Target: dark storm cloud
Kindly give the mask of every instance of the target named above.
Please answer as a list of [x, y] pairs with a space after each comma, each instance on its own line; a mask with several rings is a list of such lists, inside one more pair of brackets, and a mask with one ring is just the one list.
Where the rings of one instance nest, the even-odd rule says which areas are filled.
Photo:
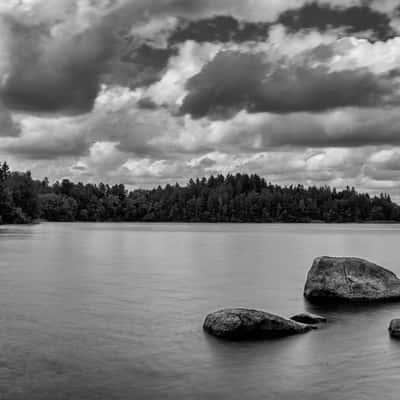
[[12, 109], [36, 112], [56, 112], [81, 113], [89, 111], [92, 107], [100, 86], [100, 76], [104, 71], [112, 53], [112, 36], [102, 27], [95, 27], [69, 38], [54, 39], [46, 27], [25, 25], [9, 17], [5, 22], [9, 30], [10, 73], [1, 91], [1, 96], [6, 106]]
[[9, 109], [38, 113], [52, 113], [75, 114], [86, 113], [92, 109], [102, 83], [123, 85], [133, 88], [150, 85], [159, 79], [171, 56], [176, 54], [177, 50], [173, 48], [165, 49], [154, 48], [146, 44], [134, 43], [132, 36], [125, 36], [117, 33], [127, 29], [128, 23], [116, 29], [115, 23], [119, 20], [112, 14], [104, 17], [88, 28], [78, 33], [70, 32], [56, 36], [51, 32], [55, 25], [49, 24], [30, 24], [20, 21], [9, 15], [0, 16], [8, 34], [7, 41], [10, 64], [9, 73], [0, 91], [0, 98]]
[[123, 85], [133, 88], [150, 85], [158, 80], [170, 57], [176, 53], [177, 49], [162, 49], [154, 48], [146, 44], [134, 43], [132, 36], [124, 35], [131, 25], [127, 21], [121, 21], [122, 25], [118, 25], [119, 17], [125, 9], [121, 8], [114, 14], [106, 15], [92, 23], [86, 28], [75, 33], [73, 27], [54, 35], [58, 22], [32, 23], [20, 20], [10, 15], [0, 16], [2, 24], [8, 34], [6, 40], [10, 64], [8, 74], [0, 91], [0, 98], [9, 109], [37, 113], [81, 114], [92, 110], [102, 83]]
[[53, 160], [65, 157], [77, 157], [87, 155], [90, 147], [90, 144], [84, 136], [79, 137], [75, 137], [71, 136], [63, 138], [60, 137], [56, 138], [49, 137], [35, 138], [23, 138], [20, 140], [14, 140], [1, 147], [10, 154], [16, 155], [31, 160]]
[[339, 107], [356, 106], [364, 107], [385, 104], [394, 94], [394, 85], [390, 76], [386, 75], [375, 75], [366, 70], [348, 70], [332, 72], [323, 66], [312, 68], [302, 65], [286, 65], [282, 62], [273, 65], [264, 61], [259, 54], [226, 51], [220, 53], [196, 75], [189, 80], [187, 84], [188, 93], [184, 100], [180, 110], [182, 114], [189, 114], [196, 118], [207, 116], [215, 118], [228, 118], [238, 111], [244, 109], [251, 113], [260, 112], [286, 113], [302, 111], [318, 112]]
[[126, 62], [133, 63], [139, 66], [147, 67], [154, 66], [158, 68], [163, 68], [167, 65], [168, 61], [171, 56], [176, 54], [176, 50], [172, 49], [155, 48], [150, 46], [146, 44], [139, 45], [141, 46], [131, 48], [127, 47], [124, 52], [121, 56], [121, 61]]
[[149, 97], [145, 97], [140, 99], [139, 99], [137, 103], [137, 107], [140, 109], [149, 110], [154, 110], [160, 107]]
[[[393, 150], [387, 149], [382, 151], [376, 155], [372, 158], [371, 163], [374, 167], [379, 169], [382, 171], [387, 171], [399, 173], [400, 169], [400, 154], [398, 150]], [[383, 153], [384, 157], [379, 157]]]
[[[229, 42], [262, 41], [267, 39], [271, 22], [257, 22], [239, 21], [235, 16], [230, 16], [226, 1], [220, 3], [177, 0], [164, 1], [145, 1], [129, 2], [98, 19], [85, 30], [75, 34], [72, 29], [69, 35], [54, 37], [52, 30], [57, 22], [36, 23], [19, 20], [9, 15], [2, 17], [9, 32], [8, 45], [10, 64], [9, 74], [0, 92], [2, 100], [10, 109], [30, 112], [76, 114], [88, 112], [93, 108], [101, 83], [122, 85], [132, 88], [151, 85], [159, 80], [171, 57], [177, 54], [176, 44], [189, 40], [200, 42]], [[388, 33], [388, 17], [365, 6], [342, 9], [312, 3], [296, 10], [290, 10], [280, 15], [278, 21], [293, 30], [304, 28], [326, 29], [330, 26], [346, 26], [350, 32], [371, 29], [380, 37]], [[129, 33], [124, 37], [116, 32], [129, 32], [130, 27], [151, 16], [161, 16], [178, 15], [180, 22], [169, 38], [169, 48], [157, 48], [145, 43], [138, 43]], [[242, 8], [237, 2], [229, 3], [236, 12]], [[210, 16], [211, 11], [217, 13], [226, 12], [225, 16]]]
[[19, 124], [14, 121], [13, 118], [12, 114], [0, 103], [0, 138], [3, 137], [16, 137], [20, 135], [21, 131]]
[[368, 146], [391, 145], [400, 145], [400, 138], [398, 134], [400, 127], [400, 120], [395, 109], [384, 111], [374, 109], [369, 111], [363, 110], [350, 110], [337, 115], [325, 115], [317, 116], [304, 113], [297, 113], [284, 116], [275, 116], [263, 126], [257, 127], [257, 132], [262, 135], [262, 143], [265, 148], [272, 146], [312, 147], [316, 148], [335, 147], [354, 148]]
[[368, 31], [371, 31], [376, 38], [380, 40], [384, 40], [395, 35], [390, 25], [390, 19], [388, 15], [372, 9], [366, 5], [343, 8], [326, 4], [320, 4], [316, 2], [306, 3], [306, 4], [299, 8], [286, 11], [280, 15], [277, 22], [282, 24], [292, 31], [298, 31], [302, 29], [318, 29], [321, 31], [325, 31], [331, 28], [344, 28], [347, 34], [355, 34]]
[[242, 113], [238, 114], [232, 119], [228, 121], [217, 121], [210, 122], [224, 127], [219, 132], [220, 140], [218, 144], [218, 150], [226, 152], [249, 152], [257, 153], [263, 151], [272, 151], [281, 147], [302, 149], [307, 148], [345, 148], [352, 149], [371, 146], [398, 146], [400, 142], [400, 119], [397, 107], [364, 109], [351, 107], [316, 114], [304, 112], [285, 114], [252, 114]]
[[258, 41], [267, 40], [271, 25], [278, 23], [284, 25], [292, 32], [304, 29], [316, 29], [323, 31], [333, 28], [343, 28], [347, 34], [353, 34], [371, 32], [373, 38], [384, 40], [394, 36], [394, 32], [390, 25], [390, 19], [388, 15], [372, 9], [366, 5], [361, 6], [341, 7], [314, 2], [310, 2], [297, 9], [290, 9], [282, 13], [276, 20], [267, 22], [250, 22], [227, 15], [219, 15], [207, 18], [195, 20], [183, 20], [170, 37], [171, 44], [192, 40], [199, 42], [235, 42]]
[[105, 78], [105, 82], [116, 83], [129, 87], [133, 89], [142, 86], [148, 86], [154, 83], [160, 79], [162, 72], [168, 65], [169, 59], [173, 56], [177, 54], [177, 49], [173, 48], [157, 48], [144, 43], [139, 45], [135, 43], [132, 37], [126, 37], [119, 46], [118, 55], [118, 59], [113, 61], [113, 65], [109, 75]]
[[183, 21], [172, 34], [169, 39], [170, 44], [174, 44], [183, 42], [187, 40], [192, 40], [198, 42], [241, 42], [267, 40], [270, 26], [270, 23], [254, 23], [239, 21], [233, 17], [229, 16], [216, 16], [210, 18], [202, 19], [195, 21]]

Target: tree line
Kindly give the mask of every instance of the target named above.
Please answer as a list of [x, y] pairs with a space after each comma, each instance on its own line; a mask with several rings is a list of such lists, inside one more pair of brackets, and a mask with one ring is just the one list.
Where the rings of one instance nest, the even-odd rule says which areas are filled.
[[76, 221], [103, 221], [118, 222], [122, 221], [159, 222], [311, 222], [315, 221], [336, 222], [400, 221], [400, 206], [393, 202], [388, 194], [374, 196], [364, 193], [359, 193], [353, 188], [348, 187], [343, 190], [337, 190], [328, 186], [323, 187], [296, 185], [285, 186], [273, 185], [258, 175], [238, 174], [218, 175], [189, 181], [185, 186], [177, 184], [147, 190], [137, 189], [129, 192], [123, 184], [112, 185], [74, 183], [67, 179], [50, 184], [47, 178], [41, 181], [33, 179], [30, 172], [12, 172], [4, 161], [0, 166], [0, 223], [6, 224], [19, 223], [29, 223], [40, 220], [69, 222]]

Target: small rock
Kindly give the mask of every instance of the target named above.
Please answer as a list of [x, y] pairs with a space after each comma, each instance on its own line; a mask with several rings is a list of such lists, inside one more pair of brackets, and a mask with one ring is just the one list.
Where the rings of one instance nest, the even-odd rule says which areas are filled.
[[326, 323], [327, 319], [324, 317], [310, 313], [306, 312], [298, 314], [297, 314], [291, 317], [290, 319], [304, 324], [311, 324]]
[[396, 338], [400, 338], [400, 319], [393, 319], [390, 323], [389, 328], [389, 332], [391, 336]]
[[205, 331], [214, 336], [221, 338], [232, 340], [242, 340], [265, 339], [282, 337], [306, 332], [312, 329], [316, 329], [315, 327], [296, 322], [292, 320], [262, 311], [239, 308], [233, 309], [225, 309], [209, 314], [205, 319], [203, 327]]

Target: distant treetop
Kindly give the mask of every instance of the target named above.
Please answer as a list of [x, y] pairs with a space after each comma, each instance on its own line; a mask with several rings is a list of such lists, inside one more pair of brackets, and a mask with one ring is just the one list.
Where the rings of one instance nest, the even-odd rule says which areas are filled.
[[311, 222], [315, 221], [332, 222], [400, 221], [400, 206], [392, 202], [388, 193], [373, 197], [365, 193], [358, 193], [354, 188], [346, 187], [343, 191], [327, 186], [322, 187], [297, 185], [284, 186], [274, 185], [256, 174], [221, 175], [192, 179], [184, 187], [177, 184], [147, 190], [139, 189], [128, 191], [123, 184], [112, 185], [74, 183], [66, 179], [51, 185], [46, 177], [43, 181], [33, 180], [30, 173], [10, 172], [7, 163], [0, 165], [0, 223], [25, 223], [40, 219], [51, 221], [89, 221], [192, 222]]

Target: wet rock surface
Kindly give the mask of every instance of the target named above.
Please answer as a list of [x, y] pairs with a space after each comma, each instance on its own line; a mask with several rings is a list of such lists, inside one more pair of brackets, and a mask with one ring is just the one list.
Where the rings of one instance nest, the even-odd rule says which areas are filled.
[[396, 338], [400, 338], [400, 319], [393, 319], [390, 323], [389, 328], [389, 332], [391, 336]]
[[305, 324], [314, 324], [325, 323], [328, 321], [325, 317], [310, 313], [306, 312], [298, 314], [297, 314], [293, 316], [290, 318], [291, 320]]
[[313, 302], [341, 301], [356, 302], [371, 302], [400, 300], [400, 280], [394, 273], [378, 265], [363, 259], [348, 257], [318, 257], [314, 261], [312, 266], [308, 274], [304, 290], [304, 296], [309, 300]]
[[292, 320], [262, 311], [241, 308], [228, 309], [220, 310], [210, 314], [205, 319], [203, 327], [205, 331], [214, 336], [225, 339], [234, 340], [251, 340], [277, 338], [307, 332], [315, 327], [296, 322]]

